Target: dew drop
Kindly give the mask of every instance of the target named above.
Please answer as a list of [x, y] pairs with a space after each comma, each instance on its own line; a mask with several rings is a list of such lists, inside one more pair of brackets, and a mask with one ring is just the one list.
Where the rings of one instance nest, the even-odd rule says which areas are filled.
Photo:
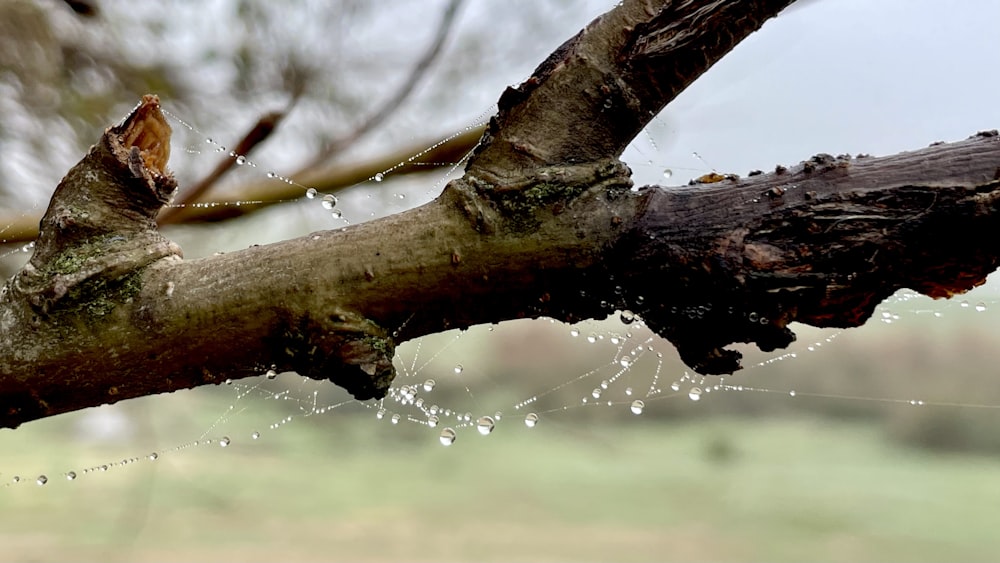
[[390, 418], [391, 423], [395, 425], [398, 424], [401, 418], [400, 414], [397, 413], [392, 415], [391, 420]]
[[334, 219], [338, 219], [342, 218], [343, 214], [341, 210], [339, 209], [335, 209], [333, 210], [332, 210], [331, 214]]
[[669, 168], [668, 168], [663, 171], [663, 177], [667, 179], [671, 178], [673, 174], [673, 171]]
[[601, 397], [602, 392], [600, 388], [596, 388], [592, 391], [591, 395], [592, 393], [593, 398], [597, 399]]
[[536, 426], [539, 420], [539, 416], [535, 413], [529, 413], [525, 416], [524, 423], [528, 428], [532, 428]]
[[151, 453], [147, 456], [148, 460], [153, 461], [157, 460], [159, 456], [158, 453], [154, 452], [152, 453]]
[[641, 415], [645, 406], [643, 400], [636, 400], [631, 403], [630, 408], [631, 412], [636, 415]]
[[627, 311], [622, 311], [620, 315], [620, 319], [622, 323], [627, 325], [633, 323], [635, 319], [635, 315], [631, 311], [625, 310]]
[[570, 335], [573, 337], [578, 337], [580, 333], [580, 331], [579, 330], [574, 328], [570, 330]]
[[75, 471], [69, 471], [66, 475], [66, 479], [71, 481], [76, 479], [77, 475]]
[[429, 392], [433, 390], [436, 384], [435, 380], [433, 379], [427, 379], [423, 384], [423, 389], [425, 392]]
[[376, 413], [376, 418], [380, 420], [384, 418], [386, 411], [384, 408], [380, 408]]
[[20, 476], [15, 475], [15, 476], [12, 477], [12, 482], [15, 483], [19, 483], [21, 479]]
[[675, 382], [670, 385], [671, 390], [676, 392], [680, 390], [680, 384], [677, 382]]
[[442, 445], [449, 446], [453, 444], [456, 438], [456, 433], [454, 429], [447, 427], [442, 430], [439, 436], [439, 439]]
[[235, 161], [237, 165], [242, 165], [246, 164], [247, 160], [245, 156], [243, 155], [238, 155]]
[[231, 442], [230, 438], [228, 436], [221, 438], [218, 443], [220, 447], [224, 448], [229, 446]]
[[796, 395], [796, 391], [794, 390], [790, 390], [789, 392], [789, 396], [791, 397], [795, 397]]
[[457, 374], [461, 374], [464, 370], [463, 364], [459, 364], [454, 367], [454, 373]]
[[701, 398], [702, 392], [701, 388], [697, 387], [692, 387], [689, 392], [688, 396], [691, 401], [699, 401]]
[[981, 302], [980, 302], [976, 304], [975, 309], [978, 312], [983, 312], [985, 311], [987, 307], [986, 307], [985, 303]]
[[959, 305], [963, 308], [968, 308], [969, 306], [969, 305], [968, 301], [964, 300]]
[[481, 416], [477, 421], [477, 429], [480, 434], [484, 436], [490, 434], [493, 430], [495, 426], [495, 421], [493, 417], [487, 416]]
[[384, 174], [382, 172], [378, 172], [373, 176], [374, 181], [378, 182], [382, 182], [384, 178]]
[[438, 425], [439, 421], [439, 417], [435, 415], [432, 415], [428, 417], [427, 423], [429, 427], [434, 428]]
[[594, 343], [598, 340], [596, 334], [591, 333], [591, 334], [587, 336], [587, 339], [588, 343]]
[[633, 394], [633, 390], [632, 387], [627, 387], [625, 390], [625, 394], [626, 396], [630, 396]]
[[37, 485], [41, 486], [45, 485], [48, 481], [47, 477], [44, 475], [40, 475], [36, 480]]
[[274, 369], [269, 369], [265, 374], [266, 378], [272, 380], [276, 378], [277, 374], [276, 370]]
[[305, 194], [308, 199], [314, 199], [318, 193], [318, 191], [314, 188], [308, 188]]
[[277, 178], [278, 176], [278, 174], [272, 171], [268, 171], [265, 175], [269, 178]]
[[332, 210], [336, 206], [337, 202], [337, 198], [332, 194], [327, 194], [323, 196], [321, 204], [324, 208], [328, 210]]
[[260, 438], [260, 432], [259, 432], [256, 431], [251, 434], [251, 438], [254, 440], [256, 440]]

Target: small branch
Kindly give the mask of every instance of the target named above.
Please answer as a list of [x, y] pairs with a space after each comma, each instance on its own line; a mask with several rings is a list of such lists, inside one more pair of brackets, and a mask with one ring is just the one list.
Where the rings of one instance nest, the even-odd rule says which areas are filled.
[[433, 40], [395, 93], [387, 99], [366, 119], [347, 134], [331, 142], [304, 167], [305, 170], [321, 166], [332, 159], [345, 149], [373, 130], [394, 114], [411, 93], [427, 72], [440, 53], [444, 44], [452, 29], [459, 8], [464, 0], [450, 0], [443, 13]]
[[[419, 174], [450, 166], [467, 156], [483, 136], [484, 127], [477, 127], [442, 143], [429, 141], [400, 148], [367, 161], [342, 164], [329, 169], [309, 171], [300, 176], [292, 176], [298, 184], [313, 187], [322, 192], [335, 193], [365, 181], [380, 172], [391, 169], [393, 175]], [[220, 204], [209, 207], [189, 205], [180, 209], [177, 215], [171, 219], [171, 224], [221, 221], [246, 215], [274, 205], [301, 198], [303, 194], [300, 187], [272, 180], [261, 180], [243, 184], [224, 194], [216, 194], [210, 201]], [[39, 216], [22, 215], [0, 218], [0, 242], [10, 244], [30, 242], [38, 236]], [[207, 203], [205, 199], [192, 203]]]
[[205, 177], [189, 189], [185, 190], [180, 198], [174, 203], [177, 207], [167, 207], [160, 215], [158, 221], [160, 225], [174, 223], [184, 208], [202, 198], [218, 180], [236, 165], [240, 157], [244, 158], [252, 152], [255, 147], [264, 141], [270, 136], [287, 113], [287, 110], [271, 112], [262, 115], [254, 125], [247, 132], [232, 151]]

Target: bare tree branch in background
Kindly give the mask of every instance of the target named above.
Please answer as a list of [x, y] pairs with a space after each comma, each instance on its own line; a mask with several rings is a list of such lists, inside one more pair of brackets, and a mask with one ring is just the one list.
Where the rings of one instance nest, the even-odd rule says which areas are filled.
[[[364, 161], [354, 161], [326, 170], [306, 171], [295, 177], [296, 183], [315, 188], [323, 193], [336, 193], [365, 181], [380, 172], [392, 168], [394, 176], [425, 173], [457, 163], [467, 156], [482, 138], [484, 127], [476, 127], [443, 142], [436, 140], [404, 146]], [[301, 187], [269, 179], [241, 183], [231, 192], [215, 194], [210, 201], [217, 205], [205, 206], [192, 205], [210, 202], [204, 198], [177, 209], [177, 213], [171, 217], [170, 224], [216, 222], [244, 216], [265, 208], [299, 198], [303, 195]], [[0, 218], [0, 242], [7, 244], [28, 243], [38, 236], [39, 215], [23, 213]]]
[[172, 207], [167, 207], [159, 214], [158, 223], [162, 225], [173, 223], [184, 208], [204, 197], [216, 183], [220, 179], [237, 164], [239, 158], [246, 158], [253, 150], [258, 145], [270, 137], [293, 104], [294, 100], [286, 109], [267, 113], [261, 116], [236, 145], [230, 154], [226, 155], [211, 172], [189, 189], [183, 191], [179, 198], [174, 201]]
[[330, 142], [306, 165], [292, 176], [297, 178], [308, 170], [322, 166], [348, 147], [373, 130], [391, 116], [409, 96], [437, 58], [452, 29], [459, 9], [464, 0], [451, 0], [444, 11], [433, 41], [394, 94], [384, 101], [381, 107], [377, 109], [366, 119], [347, 134]]

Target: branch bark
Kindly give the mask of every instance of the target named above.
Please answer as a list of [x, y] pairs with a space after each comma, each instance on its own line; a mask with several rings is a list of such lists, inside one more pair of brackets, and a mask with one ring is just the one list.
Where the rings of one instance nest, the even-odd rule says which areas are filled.
[[[6, 426], [83, 407], [253, 375], [273, 367], [336, 382], [360, 399], [385, 396], [393, 376], [391, 360], [396, 342], [452, 328], [543, 315], [570, 322], [630, 309], [677, 346], [683, 359], [701, 373], [727, 373], [739, 368], [739, 354], [723, 347], [734, 342], [752, 342], [767, 350], [787, 345], [795, 338], [787, 325], [795, 320], [822, 326], [858, 326], [881, 299], [903, 286], [940, 298], [977, 286], [997, 265], [997, 199], [1000, 195], [1000, 136], [986, 131], [963, 141], [884, 158], [815, 157], [785, 170], [679, 188], [632, 188], [628, 169], [616, 159], [629, 140], [672, 98], [738, 42], [791, 2], [634, 0], [610, 11], [562, 46], [521, 87], [508, 89], [464, 177], [449, 184], [436, 201], [394, 217], [202, 260], [183, 261], [150, 225], [169, 178], [151, 146], [163, 144], [157, 122], [150, 98], [121, 126], [112, 129], [56, 190], [30, 267], [8, 284], [0, 297], [0, 425]], [[94, 212], [79, 202], [115, 209], [143, 203], [121, 226], [67, 239], [60, 219], [84, 220]], [[80, 198], [95, 183], [114, 198]], [[160, 136], [126, 135], [138, 121]]]

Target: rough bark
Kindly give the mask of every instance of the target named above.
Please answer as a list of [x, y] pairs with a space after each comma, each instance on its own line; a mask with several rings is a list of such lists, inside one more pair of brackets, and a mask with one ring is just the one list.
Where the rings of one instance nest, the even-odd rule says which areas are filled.
[[[791, 1], [626, 1], [564, 44], [521, 87], [508, 89], [464, 177], [449, 184], [435, 202], [378, 221], [200, 260], [183, 261], [177, 248], [157, 235], [152, 219], [173, 186], [160, 148], [169, 134], [150, 97], [121, 125], [111, 129], [55, 191], [32, 262], [5, 287], [0, 305], [0, 425], [12, 427], [29, 420], [107, 402], [254, 375], [271, 368], [334, 381], [361, 399], [384, 396], [393, 378], [391, 359], [397, 342], [451, 328], [543, 315], [567, 321], [604, 316], [617, 309], [633, 311], [677, 346], [684, 361], [703, 373], [727, 373], [739, 368], [739, 354], [723, 347], [734, 342], [752, 342], [769, 351], [794, 340], [787, 323], [799, 321], [822, 326], [858, 326], [881, 299], [903, 286], [940, 298], [976, 286], [997, 266], [997, 247], [989, 233], [998, 223], [1000, 140], [994, 132], [887, 158], [813, 157], [799, 165], [741, 179], [717, 177], [689, 187], [632, 189], [628, 169], [616, 159], [628, 142], [661, 108], [732, 47]], [[117, 223], [93, 222], [97, 213], [111, 214]]]

